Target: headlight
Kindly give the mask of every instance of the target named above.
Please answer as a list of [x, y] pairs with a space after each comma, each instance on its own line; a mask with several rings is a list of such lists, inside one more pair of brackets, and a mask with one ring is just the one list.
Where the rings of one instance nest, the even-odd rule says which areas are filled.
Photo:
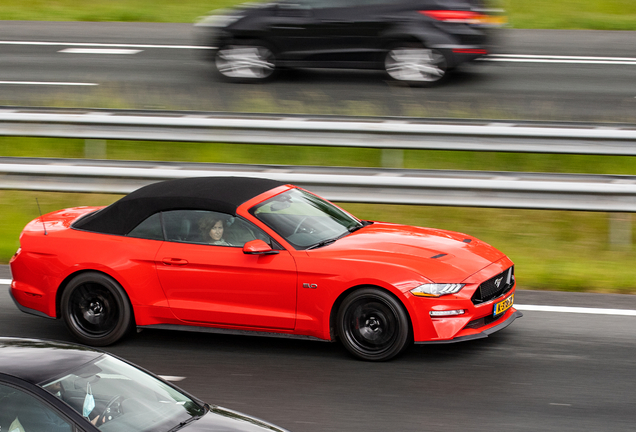
[[438, 283], [436, 284], [424, 284], [419, 286], [411, 291], [412, 295], [427, 297], [438, 297], [444, 295], [450, 294], [454, 294], [460, 291], [466, 284], [450, 283]]

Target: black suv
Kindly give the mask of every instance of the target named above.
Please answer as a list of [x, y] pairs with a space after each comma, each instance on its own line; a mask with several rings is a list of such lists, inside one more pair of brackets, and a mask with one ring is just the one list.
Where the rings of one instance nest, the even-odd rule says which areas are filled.
[[491, 40], [490, 29], [501, 26], [503, 18], [499, 10], [487, 9], [482, 0], [285, 0], [276, 2], [246, 4], [230, 10], [215, 11], [195, 23], [205, 46], [211, 47], [210, 56], [222, 78], [235, 82], [257, 82], [273, 78], [283, 68], [336, 68], [385, 70], [390, 78], [410, 85], [427, 86], [437, 83], [445, 77], [448, 71], [462, 63], [473, 60], [488, 53]]

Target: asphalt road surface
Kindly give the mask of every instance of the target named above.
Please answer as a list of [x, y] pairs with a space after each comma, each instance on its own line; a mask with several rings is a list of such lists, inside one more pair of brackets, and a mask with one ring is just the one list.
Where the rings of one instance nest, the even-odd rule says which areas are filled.
[[434, 117], [463, 117], [587, 121], [635, 122], [636, 116], [636, 32], [502, 30], [498, 51], [503, 57], [466, 66], [454, 72], [447, 82], [433, 89], [414, 89], [400, 86], [387, 81], [382, 73], [374, 72], [304, 70], [287, 74], [276, 81], [262, 85], [226, 84], [214, 78], [212, 64], [201, 59], [204, 52], [195, 37], [192, 24], [76, 23], [0, 21], [0, 105], [126, 108], [247, 112], [257, 112]]
[[[450, 345], [415, 346], [403, 356], [388, 363], [367, 363], [350, 358], [338, 344], [268, 338], [144, 330], [107, 349], [155, 372], [179, 380], [178, 385], [210, 402], [255, 415], [296, 432], [343, 431], [349, 432], [498, 431], [604, 431], [633, 431], [636, 423], [636, 317], [570, 313], [526, 312], [523, 317], [504, 330], [486, 339]], [[7, 336], [36, 337], [72, 341], [62, 322], [35, 317], [20, 312], [11, 302], [6, 283], [0, 286], [0, 334]], [[516, 303], [636, 310], [636, 296], [518, 291]], [[10, 279], [8, 266], [0, 266], [0, 279]]]

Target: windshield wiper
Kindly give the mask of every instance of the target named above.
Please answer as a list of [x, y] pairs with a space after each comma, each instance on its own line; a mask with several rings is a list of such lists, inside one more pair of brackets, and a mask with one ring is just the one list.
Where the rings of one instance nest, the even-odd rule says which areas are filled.
[[348, 232], [351, 233], [352, 233], [363, 228], [372, 224], [374, 223], [370, 221], [360, 221], [360, 224], [352, 227], [348, 228]]
[[371, 224], [373, 222], [363, 221], [358, 225], [348, 228], [346, 232], [339, 236], [334, 238], [321, 241], [306, 248], [306, 250], [309, 250], [321, 247], [332, 243], [348, 235], [349, 234], [354, 232]]
[[306, 250], [308, 250], [318, 248], [332, 243], [336, 241], [342, 237], [335, 237], [337, 238], [328, 239], [321, 241], [317, 243], [306, 248]]
[[184, 421], [183, 421], [174, 427], [167, 431], [168, 432], [174, 432], [184, 427], [190, 423], [202, 417], [204, 415], [199, 415], [201, 416], [194, 416]]

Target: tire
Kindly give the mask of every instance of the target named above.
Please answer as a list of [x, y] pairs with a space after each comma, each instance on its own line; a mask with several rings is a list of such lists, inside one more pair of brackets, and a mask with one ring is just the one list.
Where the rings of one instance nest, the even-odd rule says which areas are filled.
[[253, 42], [243, 42], [232, 45], [226, 45], [219, 48], [214, 57], [214, 64], [219, 75], [225, 80], [231, 82], [253, 83], [264, 82], [273, 78], [278, 72], [275, 55], [272, 49], [260, 42], [255, 41]]
[[437, 84], [443, 80], [447, 75], [448, 69], [448, 61], [441, 51], [424, 47], [424, 46], [405, 43], [393, 46], [387, 53], [384, 64], [385, 70], [389, 77], [394, 80], [415, 87], [429, 87]]
[[346, 349], [357, 358], [369, 361], [386, 361], [396, 356], [408, 347], [411, 338], [409, 318], [402, 304], [390, 294], [377, 288], [362, 288], [351, 293], [344, 299], [338, 311], [337, 320], [337, 329], [339, 338]]
[[84, 344], [92, 346], [106, 346], [114, 343], [126, 335], [133, 325], [133, 319], [132, 310], [125, 292], [121, 286], [109, 276], [96, 272], [87, 272], [74, 277], [67, 285], [62, 295], [61, 302], [61, 314], [67, 327], [74, 337]]

